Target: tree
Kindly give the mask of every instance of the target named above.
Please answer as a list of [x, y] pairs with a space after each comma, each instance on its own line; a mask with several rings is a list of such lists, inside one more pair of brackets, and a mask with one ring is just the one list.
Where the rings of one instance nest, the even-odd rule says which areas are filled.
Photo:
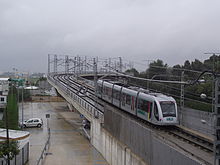
[[150, 62], [150, 66], [148, 70], [147, 68], [146, 75], [147, 73], [146, 78], [148, 74], [149, 78], [152, 78], [152, 76], [157, 75], [166, 74], [167, 69], [168, 65], [163, 63], [163, 61], [159, 59], [158, 60], [151, 63]]
[[9, 143], [9, 145], [6, 139], [5, 141], [1, 142], [0, 145], [0, 156], [2, 159], [3, 157], [6, 162], [7, 159], [11, 160], [17, 155], [18, 155], [20, 151], [18, 146], [18, 142], [13, 140], [10, 140]]
[[139, 72], [134, 68], [132, 68], [125, 71], [125, 73], [128, 73], [130, 75], [137, 77], [139, 76]]
[[195, 59], [195, 61], [191, 63], [192, 70], [203, 71], [204, 70], [204, 66], [202, 62], [201, 62], [197, 59]]
[[186, 60], [183, 67], [185, 69], [191, 69], [191, 65], [189, 61], [190, 60]]
[[172, 74], [176, 76], [179, 76], [180, 78], [181, 74], [181, 67], [178, 63], [178, 65], [174, 65], [172, 70]]

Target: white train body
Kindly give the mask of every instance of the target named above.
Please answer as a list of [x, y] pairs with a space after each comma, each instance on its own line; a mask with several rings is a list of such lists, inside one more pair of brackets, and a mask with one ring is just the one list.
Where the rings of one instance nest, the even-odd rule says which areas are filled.
[[140, 90], [136, 90], [124, 87], [116, 84], [116, 83], [104, 81], [102, 80], [98, 80], [98, 90], [97, 88], [98, 97], [112, 104], [121, 109], [142, 119], [154, 124], [159, 125], [174, 125], [178, 124], [178, 118], [177, 107], [175, 99], [169, 96], [164, 95], [160, 93], [145, 93]]

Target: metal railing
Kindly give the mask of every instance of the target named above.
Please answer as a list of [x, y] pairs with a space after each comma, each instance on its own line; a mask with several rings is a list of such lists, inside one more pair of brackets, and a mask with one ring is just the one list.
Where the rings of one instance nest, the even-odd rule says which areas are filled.
[[44, 157], [48, 154], [45, 152], [49, 149], [50, 143], [50, 127], [48, 130], [48, 137], [43, 149], [39, 158], [37, 162], [37, 165], [39, 165], [43, 163]]
[[87, 101], [83, 98], [76, 94], [70, 90], [68, 88], [67, 84], [64, 84], [58, 81], [53, 78], [54, 75], [53, 74], [51, 75], [52, 74], [48, 75], [48, 77], [47, 77], [50, 82], [54, 84], [53, 85], [58, 87], [61, 91], [65, 93], [67, 97], [77, 103], [79, 107], [80, 106], [83, 109], [89, 114], [89, 116], [100, 119], [102, 124], [103, 121], [104, 123], [104, 116], [103, 112], [98, 111], [94, 104], [91, 103]]

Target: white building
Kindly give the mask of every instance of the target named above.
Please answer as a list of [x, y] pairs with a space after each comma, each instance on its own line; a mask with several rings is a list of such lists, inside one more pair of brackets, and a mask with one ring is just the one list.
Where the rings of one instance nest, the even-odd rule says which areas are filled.
[[[9, 138], [10, 140], [14, 140], [18, 142], [19, 150], [20, 150], [19, 154], [15, 156], [13, 160], [10, 161], [10, 164], [13, 165], [24, 165], [28, 162], [29, 158], [29, 143], [30, 133], [26, 131], [12, 130], [9, 129]], [[4, 129], [0, 128], [0, 141], [4, 141], [8, 139], [7, 138], [6, 129]], [[2, 158], [0, 158], [0, 164], [2, 165], [6, 165], [6, 163], [4, 159]]]
[[4, 106], [7, 102], [7, 97], [9, 89], [9, 80], [8, 82], [9, 78], [0, 78], [0, 107]]

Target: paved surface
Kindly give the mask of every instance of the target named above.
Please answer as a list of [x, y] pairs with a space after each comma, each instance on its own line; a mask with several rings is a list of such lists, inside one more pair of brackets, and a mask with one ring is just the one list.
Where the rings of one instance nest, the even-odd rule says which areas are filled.
[[[39, 158], [48, 137], [47, 126], [51, 128], [51, 135], [50, 146], [48, 151], [48, 155], [45, 157], [44, 162], [45, 165], [106, 165], [108, 164], [101, 155], [89, 142], [82, 134], [82, 119], [80, 118], [78, 113], [72, 112], [68, 112], [66, 104], [61, 102], [57, 103], [42, 103], [24, 103], [24, 119], [35, 117], [39, 117], [43, 119], [44, 124], [42, 128], [26, 128], [25, 130], [30, 132], [30, 159], [28, 165], [32, 165], [36, 164]], [[45, 114], [50, 113], [51, 118], [47, 121]], [[20, 117], [21, 120], [21, 114]]]

